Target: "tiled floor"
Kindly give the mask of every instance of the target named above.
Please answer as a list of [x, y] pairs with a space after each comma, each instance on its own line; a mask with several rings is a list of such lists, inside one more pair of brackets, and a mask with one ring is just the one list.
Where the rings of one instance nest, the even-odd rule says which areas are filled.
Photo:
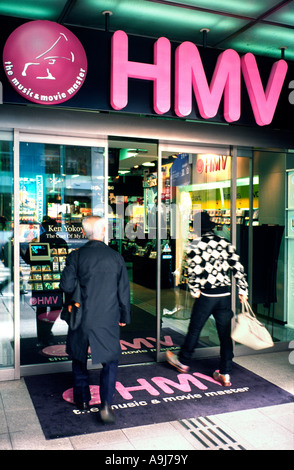
[[[255, 450], [294, 450], [294, 403], [204, 417], [124, 429], [108, 431], [53, 440], [45, 439], [24, 381], [24, 379], [17, 381], [0, 382], [0, 450], [124, 450], [128, 451], [143, 450], [177, 450], [181, 451], [196, 450]], [[290, 356], [290, 351], [249, 356], [236, 358], [236, 362], [286, 390], [294, 395], [294, 362]]]

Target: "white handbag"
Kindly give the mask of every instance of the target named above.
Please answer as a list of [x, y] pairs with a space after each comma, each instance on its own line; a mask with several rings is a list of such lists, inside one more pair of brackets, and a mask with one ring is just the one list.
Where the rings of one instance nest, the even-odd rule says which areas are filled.
[[257, 350], [269, 348], [274, 346], [272, 339], [270, 334], [264, 325], [258, 321], [249, 304], [247, 301], [243, 300], [242, 305], [242, 311], [236, 318], [236, 323], [231, 335], [232, 339], [237, 342], [247, 346], [253, 349]]

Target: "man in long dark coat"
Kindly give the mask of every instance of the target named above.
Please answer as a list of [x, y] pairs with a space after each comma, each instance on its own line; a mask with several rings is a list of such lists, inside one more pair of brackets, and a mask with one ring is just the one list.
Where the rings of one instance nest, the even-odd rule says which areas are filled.
[[103, 368], [100, 377], [101, 419], [106, 423], [111, 423], [115, 420], [111, 405], [114, 392], [119, 358], [121, 354], [120, 339], [120, 327], [130, 322], [130, 291], [127, 270], [122, 256], [110, 248], [103, 242], [105, 230], [105, 220], [99, 217], [90, 216], [83, 220], [83, 231], [89, 241], [78, 250], [71, 252], [66, 261], [66, 266], [61, 277], [60, 287], [68, 295], [72, 294], [78, 281], [80, 285], [83, 316], [81, 325], [75, 330], [69, 329], [67, 341], [67, 352], [72, 358], [72, 363], [74, 383], [74, 402], [82, 409], [87, 409], [91, 399], [87, 367], [87, 357], [89, 345], [93, 364], [102, 364]]

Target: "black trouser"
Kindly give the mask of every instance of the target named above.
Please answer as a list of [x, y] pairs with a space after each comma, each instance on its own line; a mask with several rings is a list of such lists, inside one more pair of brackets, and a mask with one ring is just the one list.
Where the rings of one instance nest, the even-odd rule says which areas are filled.
[[232, 360], [234, 356], [233, 351], [233, 343], [231, 337], [231, 320], [233, 316], [233, 313], [231, 309], [231, 296], [209, 297], [202, 295], [197, 299], [195, 301], [193, 307], [187, 335], [180, 351], [179, 358], [180, 362], [186, 365], [188, 364], [197, 345], [201, 331], [210, 315], [214, 316], [220, 342], [220, 374], [231, 374]]
[[[73, 359], [72, 363], [72, 367], [74, 382], [73, 392], [74, 398], [74, 403], [83, 402], [89, 402], [91, 398], [89, 383], [89, 374], [87, 368], [87, 361], [83, 362]], [[115, 391], [115, 387], [118, 365], [118, 361], [112, 361], [108, 363], [102, 364], [103, 368], [100, 374], [100, 394], [101, 404], [104, 405], [105, 403], [112, 404], [113, 396]]]
[[[39, 342], [44, 343], [44, 345], [49, 345], [50, 338], [52, 334], [52, 330], [54, 323], [49, 321], [40, 320], [39, 317], [42, 313], [47, 313], [47, 307], [37, 307], [36, 312], [37, 337]], [[57, 309], [56, 307], [51, 307], [49, 311], [53, 311]]]

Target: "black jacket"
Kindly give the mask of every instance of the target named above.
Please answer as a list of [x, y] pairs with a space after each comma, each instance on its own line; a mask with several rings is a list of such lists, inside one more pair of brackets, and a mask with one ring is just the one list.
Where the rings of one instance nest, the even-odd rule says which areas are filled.
[[[104, 363], [119, 359], [121, 353], [120, 342], [120, 330], [119, 323], [130, 323], [130, 291], [127, 270], [122, 256], [107, 246], [104, 242], [95, 240], [87, 242], [79, 251], [74, 251], [67, 256], [66, 265], [61, 277], [60, 287], [67, 294], [71, 294], [74, 290], [78, 278], [80, 283], [83, 314], [82, 325], [75, 332], [69, 329], [67, 341], [67, 352], [75, 359], [82, 361], [86, 360], [88, 347], [90, 345], [92, 360], [93, 364]], [[79, 266], [76, 265], [79, 258]]]

